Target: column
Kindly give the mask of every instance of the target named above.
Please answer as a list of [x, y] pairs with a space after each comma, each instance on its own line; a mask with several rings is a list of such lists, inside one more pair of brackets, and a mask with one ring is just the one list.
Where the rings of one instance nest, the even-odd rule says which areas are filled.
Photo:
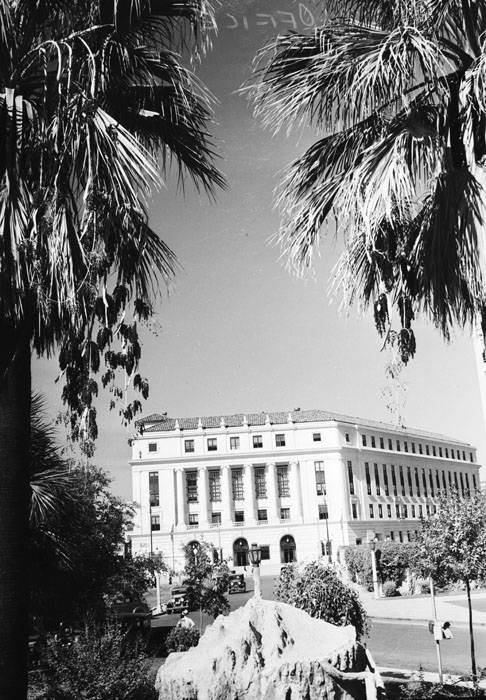
[[198, 490], [199, 512], [199, 528], [207, 529], [209, 527], [208, 516], [208, 482], [207, 484], [208, 475], [206, 466], [200, 466], [198, 470]]
[[268, 513], [268, 523], [273, 524], [279, 522], [278, 502], [278, 498], [276, 478], [276, 473], [275, 471], [276, 467], [275, 463], [267, 463], [267, 491]]
[[176, 497], [177, 519], [177, 529], [186, 529], [185, 514], [185, 501], [186, 497], [185, 490], [185, 484], [184, 471], [181, 467], [176, 470]]
[[250, 463], [244, 465], [244, 498], [245, 520], [245, 525], [250, 526], [256, 525], [255, 502], [255, 496], [253, 472], [253, 465]]
[[301, 486], [299, 468], [299, 464], [296, 460], [290, 463], [290, 490], [292, 502], [291, 513], [291, 518], [299, 522], [303, 522], [303, 516], [302, 499]]
[[222, 525], [224, 527], [232, 527], [232, 498], [230, 478], [230, 469], [229, 465], [223, 465], [221, 471], [221, 478], [222, 480], [221, 485]]

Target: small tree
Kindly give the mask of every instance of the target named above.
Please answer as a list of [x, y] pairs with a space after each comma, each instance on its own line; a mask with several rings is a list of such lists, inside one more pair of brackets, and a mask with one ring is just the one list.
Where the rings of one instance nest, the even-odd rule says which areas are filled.
[[188, 588], [188, 604], [191, 609], [199, 609], [214, 617], [220, 614], [226, 614], [230, 609], [228, 601], [224, 594], [228, 587], [229, 577], [229, 570], [225, 561], [213, 563], [212, 556], [214, 548], [211, 544], [204, 542], [187, 544], [184, 549], [185, 558], [184, 581]]
[[471, 592], [471, 581], [486, 576], [486, 496], [481, 491], [463, 496], [455, 491], [446, 496], [440, 496], [436, 515], [423, 522], [417, 541], [417, 554], [415, 566], [420, 573], [437, 578], [447, 578], [451, 581], [461, 580], [465, 584], [468, 604], [472, 675], [476, 677], [476, 664], [472, 617]]
[[368, 622], [366, 613], [356, 592], [340, 580], [334, 570], [318, 562], [311, 562], [301, 569], [294, 565], [285, 567], [276, 581], [274, 589], [274, 595], [276, 599], [294, 606], [305, 611], [313, 617], [319, 618], [335, 625], [342, 626], [350, 624], [355, 627], [358, 640], [368, 631]]

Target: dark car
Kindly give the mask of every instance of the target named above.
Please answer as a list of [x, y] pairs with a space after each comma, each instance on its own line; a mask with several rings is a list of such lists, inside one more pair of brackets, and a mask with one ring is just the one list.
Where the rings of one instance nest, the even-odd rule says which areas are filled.
[[237, 593], [246, 592], [246, 585], [244, 575], [240, 574], [232, 573], [229, 578], [228, 591], [229, 594], [233, 593]]
[[146, 628], [150, 627], [152, 614], [148, 605], [144, 602], [140, 600], [127, 599], [113, 605], [111, 611], [113, 620], [121, 624], [124, 629]]
[[171, 594], [171, 598], [166, 602], [161, 605], [162, 613], [170, 614], [179, 613], [187, 607], [187, 592], [188, 590], [186, 586], [180, 586], [172, 589]]

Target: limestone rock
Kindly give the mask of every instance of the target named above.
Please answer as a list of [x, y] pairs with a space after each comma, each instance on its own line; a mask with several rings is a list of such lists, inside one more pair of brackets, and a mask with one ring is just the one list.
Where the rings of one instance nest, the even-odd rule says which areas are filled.
[[157, 674], [156, 686], [161, 700], [278, 700], [358, 698], [364, 696], [364, 684], [353, 677], [353, 672], [364, 671], [366, 664], [365, 652], [356, 641], [355, 629], [351, 626], [339, 627], [311, 617], [305, 612], [283, 603], [252, 598], [244, 606], [226, 616], [220, 616], [206, 629], [197, 646], [182, 654], [171, 654]]

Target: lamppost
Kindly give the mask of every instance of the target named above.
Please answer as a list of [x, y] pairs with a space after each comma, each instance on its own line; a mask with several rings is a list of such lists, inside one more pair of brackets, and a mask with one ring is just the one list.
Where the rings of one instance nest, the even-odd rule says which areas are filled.
[[328, 519], [328, 511], [326, 506], [325, 516], [326, 530], [326, 554], [328, 558], [328, 563], [330, 564], [332, 563], [331, 546], [331, 542], [329, 538]]
[[[200, 605], [199, 612], [199, 631], [201, 634], [202, 628], [202, 579], [200, 573], [196, 577], [199, 584], [199, 601]], [[196, 570], [198, 565], [199, 559], [199, 545], [194, 542], [193, 548], [194, 562]]]
[[375, 600], [380, 598], [378, 576], [377, 572], [376, 555], [376, 537], [369, 542], [369, 546], [371, 555], [372, 575], [374, 596]]
[[254, 598], [261, 598], [260, 566], [261, 560], [261, 548], [254, 542], [248, 552], [250, 560], [252, 566], [252, 570], [254, 585]]

